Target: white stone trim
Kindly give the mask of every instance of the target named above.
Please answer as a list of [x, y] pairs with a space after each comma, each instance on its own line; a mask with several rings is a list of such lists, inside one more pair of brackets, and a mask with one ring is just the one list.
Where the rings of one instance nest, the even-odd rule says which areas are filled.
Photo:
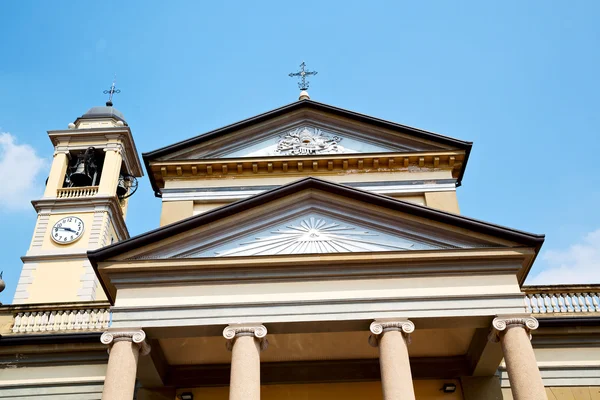
[[231, 324], [226, 327], [223, 331], [223, 335], [227, 341], [226, 346], [229, 351], [231, 351], [235, 342], [236, 338], [243, 335], [247, 335], [252, 336], [259, 340], [261, 350], [265, 350], [268, 346], [268, 342], [266, 338], [267, 333], [267, 329], [264, 325], [260, 324]]
[[531, 340], [531, 331], [536, 329], [539, 327], [539, 323], [537, 319], [533, 317], [526, 315], [504, 315], [494, 318], [492, 325], [492, 329], [489, 336], [489, 340], [496, 343], [500, 341], [501, 332], [505, 331], [508, 327], [513, 326], [520, 326], [524, 328], [529, 335]]
[[[270, 190], [265, 188], [244, 190], [229, 190], [225, 191], [216, 189], [197, 191], [192, 190], [186, 191], [177, 190], [161, 189], [163, 201], [180, 201], [191, 200], [201, 202], [221, 202], [234, 201], [251, 197]], [[427, 192], [456, 192], [456, 187], [454, 183], [435, 184], [396, 185], [384, 185], [370, 186], [358, 184], [345, 183], [345, 185], [358, 189], [379, 194], [390, 195], [413, 194], [421, 194]]]
[[38, 265], [37, 263], [29, 263], [25, 262], [23, 265], [13, 300], [13, 304], [20, 304], [25, 302], [29, 298], [29, 294], [28, 289], [29, 285], [33, 283], [33, 272], [37, 269]]
[[397, 319], [395, 320], [377, 320], [373, 321], [370, 325], [370, 330], [371, 334], [368, 340], [369, 344], [373, 347], [378, 347], [380, 340], [381, 336], [385, 333], [386, 330], [394, 330], [402, 332], [408, 344], [411, 342], [410, 335], [415, 330], [415, 326], [413, 322], [407, 319]]
[[38, 215], [38, 220], [35, 229], [31, 245], [31, 249], [37, 248], [41, 248], [43, 244], [43, 241], [47, 231], [48, 226], [51, 213], [49, 212], [40, 212]]
[[83, 301], [94, 301], [96, 298], [96, 291], [98, 284], [98, 280], [96, 275], [91, 265], [88, 260], [84, 260], [84, 273], [80, 276], [81, 285], [78, 291], [78, 300]]
[[150, 345], [146, 342], [146, 336], [145, 332], [141, 329], [131, 329], [125, 330], [121, 329], [117, 330], [109, 330], [105, 332], [101, 335], [100, 341], [104, 344], [109, 346], [109, 352], [111, 347], [115, 341], [124, 340], [130, 341], [134, 343], [139, 345], [141, 355], [147, 355], [150, 353], [151, 349]]

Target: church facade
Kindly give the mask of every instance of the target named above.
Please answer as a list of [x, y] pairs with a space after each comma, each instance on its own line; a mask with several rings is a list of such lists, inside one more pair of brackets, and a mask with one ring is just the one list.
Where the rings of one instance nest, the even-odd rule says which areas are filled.
[[[47, 132], [56, 150], [43, 197], [32, 202], [38, 216], [13, 303], [0, 307], [0, 398], [139, 400], [376, 399], [395, 400], [600, 399], [600, 286], [523, 286], [544, 241], [543, 235], [529, 233], [462, 216], [456, 198], [473, 144], [316, 102], [303, 91], [298, 102], [139, 156], [132, 132], [123, 115], [111, 105], [93, 108], [62, 130]], [[145, 171], [162, 206], [159, 228], [131, 238], [125, 221], [129, 199]]]

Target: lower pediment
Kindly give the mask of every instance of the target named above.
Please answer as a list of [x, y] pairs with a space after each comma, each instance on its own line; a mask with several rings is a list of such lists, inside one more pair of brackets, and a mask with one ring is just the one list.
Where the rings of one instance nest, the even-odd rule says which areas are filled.
[[401, 252], [432, 250], [489, 248], [506, 246], [496, 242], [472, 236], [440, 226], [423, 223], [401, 213], [387, 213], [349, 199], [336, 199], [315, 193], [295, 199], [282, 199], [274, 204], [267, 204], [251, 213], [233, 215], [214, 224], [189, 231], [174, 238], [146, 249], [142, 249], [126, 258], [130, 260], [215, 258], [315, 254]]
[[[460, 275], [459, 284], [468, 275], [480, 281], [480, 275], [501, 274], [521, 282], [544, 240], [543, 235], [530, 234], [383, 196], [312, 178], [308, 178], [178, 222], [104, 248], [88, 252], [88, 256], [113, 302], [118, 287], [130, 288], [150, 286], [163, 288], [194, 284], [269, 284], [275, 281], [297, 285], [299, 281], [354, 279], [375, 279], [414, 276], [438, 277], [442, 286], [447, 285], [449, 276]], [[168, 297], [160, 300], [164, 304], [172, 299]], [[195, 288], [190, 295], [197, 296]]]

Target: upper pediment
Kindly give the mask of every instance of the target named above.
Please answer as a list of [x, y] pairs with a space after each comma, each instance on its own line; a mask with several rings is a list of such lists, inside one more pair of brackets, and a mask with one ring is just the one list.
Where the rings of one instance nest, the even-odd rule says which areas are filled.
[[296, 156], [346, 154], [399, 152], [415, 150], [407, 147], [372, 141], [347, 133], [342, 132], [332, 127], [325, 127], [319, 124], [300, 121], [297, 124], [274, 132], [258, 143], [251, 145], [242, 144], [237, 148], [233, 148], [228, 151], [209, 154], [208, 158], [234, 158], [280, 156]]
[[308, 100], [302, 100], [280, 108], [199, 136], [144, 154], [145, 161], [199, 160], [229, 158], [233, 159], [287, 156], [304, 156], [338, 154], [396, 153], [409, 152], [456, 150], [469, 151], [471, 143], [371, 117]]

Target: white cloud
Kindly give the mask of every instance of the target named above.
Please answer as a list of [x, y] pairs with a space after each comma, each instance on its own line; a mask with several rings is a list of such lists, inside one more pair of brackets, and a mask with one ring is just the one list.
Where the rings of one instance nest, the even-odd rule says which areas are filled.
[[44, 181], [37, 178], [47, 162], [42, 158], [38, 157], [33, 147], [26, 144], [17, 144], [14, 136], [9, 133], [0, 132], [0, 212], [24, 210], [31, 208], [30, 201], [39, 197], [44, 188]]
[[600, 228], [587, 234], [579, 243], [572, 245], [567, 249], [561, 250], [549, 250], [543, 253], [541, 258], [548, 266], [527, 283], [540, 285], [549, 284], [581, 284], [600, 283]]

